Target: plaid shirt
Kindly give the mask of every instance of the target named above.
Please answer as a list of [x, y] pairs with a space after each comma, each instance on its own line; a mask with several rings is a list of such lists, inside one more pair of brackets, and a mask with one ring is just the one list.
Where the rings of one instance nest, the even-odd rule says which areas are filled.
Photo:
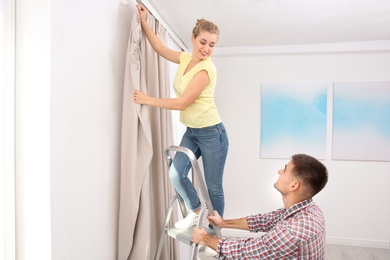
[[322, 212], [312, 199], [308, 199], [294, 205], [287, 209], [279, 209], [270, 213], [248, 216], [247, 221], [250, 232], [267, 232], [261, 238], [248, 238], [235, 240], [235, 239], [224, 238], [219, 241], [217, 250], [221, 259], [298, 259], [323, 260], [325, 252], [325, 220]]

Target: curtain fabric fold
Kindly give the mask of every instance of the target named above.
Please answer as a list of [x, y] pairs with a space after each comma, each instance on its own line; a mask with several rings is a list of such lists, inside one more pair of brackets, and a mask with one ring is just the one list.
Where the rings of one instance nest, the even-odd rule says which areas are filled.
[[[173, 144], [173, 135], [171, 113], [167, 110], [141, 105], [134, 103], [132, 98], [134, 90], [139, 90], [155, 97], [169, 98], [169, 80], [166, 61], [155, 53], [142, 32], [137, 10], [131, 21], [126, 61], [123, 98], [121, 145], [121, 169], [118, 237], [118, 260], [130, 260], [153, 259], [158, 243], [167, 205], [169, 201], [174, 194], [174, 190], [169, 180], [167, 167], [164, 157], [164, 149]], [[172, 260], [178, 259], [175, 244], [176, 243], [166, 238], [160, 259]], [[150, 26], [163, 42], [168, 34], [150, 14], [147, 19]]]

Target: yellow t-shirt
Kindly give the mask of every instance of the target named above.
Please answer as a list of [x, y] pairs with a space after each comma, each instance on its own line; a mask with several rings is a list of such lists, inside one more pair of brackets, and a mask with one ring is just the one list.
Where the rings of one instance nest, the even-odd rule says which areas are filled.
[[191, 60], [192, 55], [190, 53], [182, 52], [180, 56], [180, 62], [174, 81], [174, 88], [176, 96], [180, 97], [188, 86], [195, 74], [203, 70], [207, 72], [210, 79], [209, 83], [196, 100], [184, 110], [180, 112], [180, 122], [189, 127], [194, 128], [200, 128], [219, 124], [221, 121], [219, 114], [214, 101], [214, 94], [217, 78], [216, 68], [210, 58], [208, 58], [200, 62], [183, 76], [184, 72]]

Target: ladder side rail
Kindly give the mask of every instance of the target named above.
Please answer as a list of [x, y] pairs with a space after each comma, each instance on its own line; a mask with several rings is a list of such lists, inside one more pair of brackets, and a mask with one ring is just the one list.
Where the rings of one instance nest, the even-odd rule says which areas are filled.
[[164, 230], [168, 227], [169, 221], [170, 220], [174, 204], [176, 199], [178, 199], [178, 195], [177, 195], [173, 197], [172, 197], [169, 203], [168, 209], [166, 213], [164, 223], [162, 228], [159, 242], [157, 250], [155, 255], [154, 260], [159, 260], [161, 252], [163, 247], [164, 241]]
[[[200, 187], [203, 198], [206, 200], [208, 213], [209, 216], [214, 214], [214, 210], [210, 199], [206, 185], [201, 173], [197, 160], [194, 154], [188, 149], [189, 153], [190, 151], [192, 155], [190, 158], [193, 168], [194, 169], [196, 174], [195, 175]], [[222, 238], [222, 235], [219, 227], [213, 224], [214, 229], [215, 233], [218, 238]]]
[[[211, 203], [210, 197], [209, 197], [205, 182], [202, 176], [199, 165], [197, 161], [197, 159], [194, 154], [191, 150], [185, 147], [177, 146], [170, 146], [168, 149], [172, 151], [181, 152], [185, 153], [189, 158], [193, 168], [195, 172], [196, 180], [197, 180], [199, 184], [200, 190], [204, 199], [206, 199], [206, 201], [208, 208], [208, 215], [212, 215], [214, 214], [214, 210]], [[213, 225], [215, 233], [218, 238], [222, 238], [222, 235], [219, 227], [215, 225]]]

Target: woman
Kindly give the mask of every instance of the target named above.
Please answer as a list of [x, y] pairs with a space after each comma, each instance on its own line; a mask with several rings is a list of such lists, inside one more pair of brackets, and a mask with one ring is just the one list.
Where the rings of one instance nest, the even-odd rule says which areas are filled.
[[[162, 57], [179, 65], [174, 81], [174, 88], [177, 98], [157, 98], [149, 96], [139, 91], [134, 91], [134, 103], [148, 105], [173, 110], [180, 110], [180, 121], [188, 127], [181, 141], [180, 146], [187, 147], [195, 154], [196, 158], [202, 156], [205, 180], [212, 205], [222, 217], [224, 210], [224, 195], [222, 185], [223, 174], [228, 148], [228, 137], [214, 102], [214, 92], [216, 84], [216, 69], [210, 58], [218, 39], [219, 31], [216, 25], [204, 19], [198, 20], [192, 32], [192, 39], [193, 49], [192, 53], [180, 52], [170, 49], [164, 45], [151, 29], [146, 21], [147, 9], [142, 5], [138, 5], [142, 29], [154, 50]], [[187, 174], [191, 168], [191, 164], [187, 156], [182, 153], [176, 153], [170, 169], [169, 176], [176, 190], [182, 198], [189, 212], [185, 218], [174, 224], [177, 229], [184, 229], [196, 225], [201, 204], [195, 189]]]

